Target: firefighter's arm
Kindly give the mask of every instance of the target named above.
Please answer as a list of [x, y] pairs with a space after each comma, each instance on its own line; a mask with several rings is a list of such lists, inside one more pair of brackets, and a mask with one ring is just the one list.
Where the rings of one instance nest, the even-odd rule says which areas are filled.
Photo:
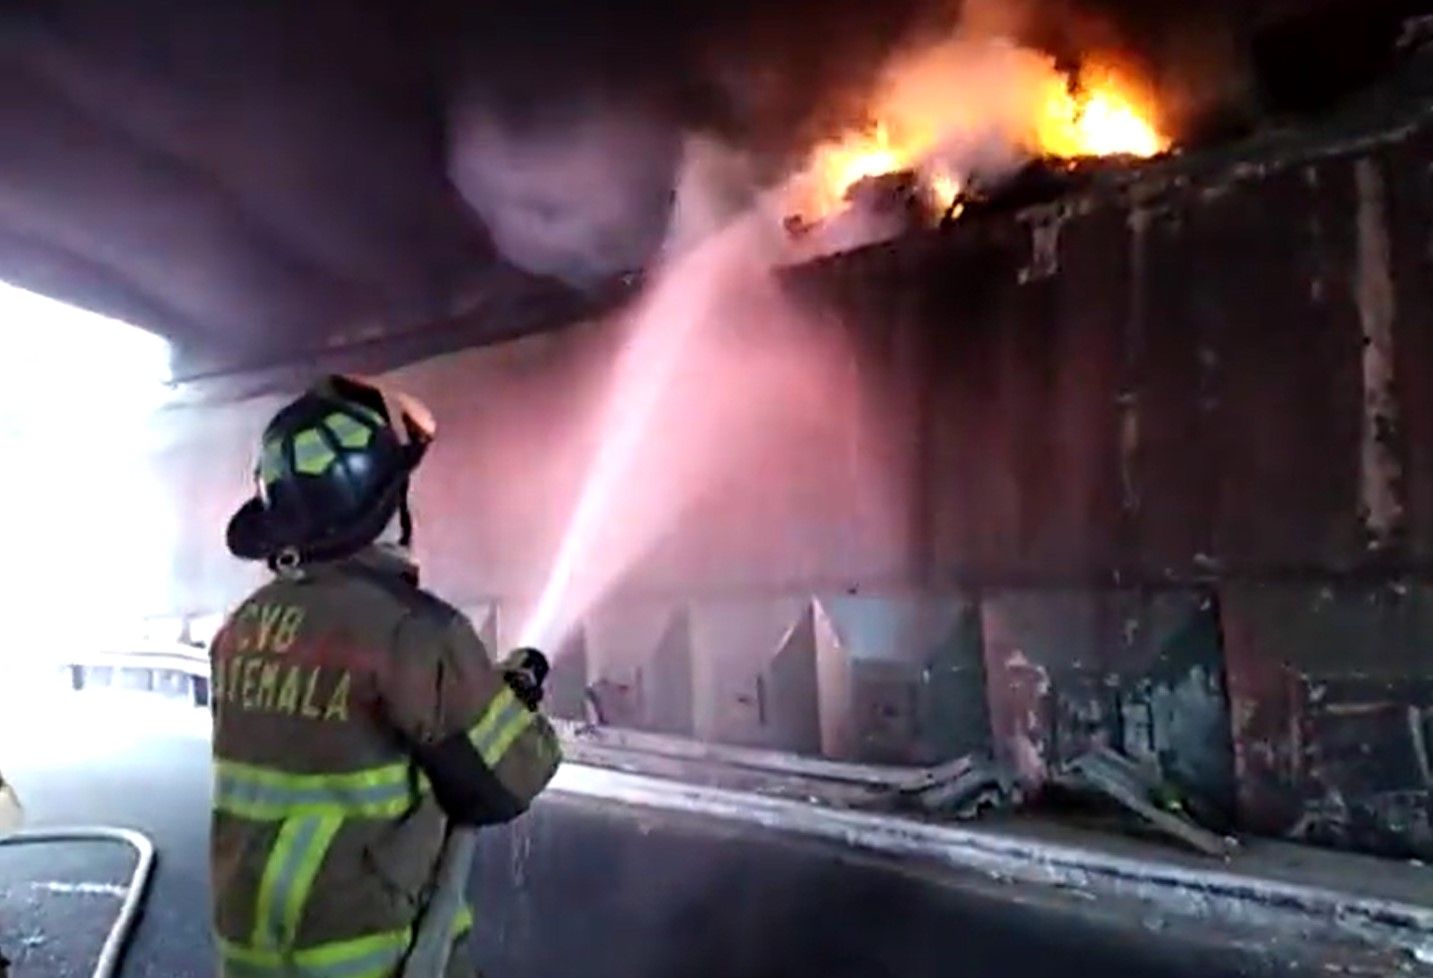
[[560, 750], [552, 726], [539, 712], [524, 705], [489, 658], [485, 648], [464, 616], [454, 614], [445, 622], [414, 614], [402, 623], [396, 637], [393, 680], [386, 696], [389, 718], [405, 738], [416, 762], [430, 781], [437, 801], [454, 822], [481, 826], [508, 821], [524, 812], [553, 776], [560, 761]]

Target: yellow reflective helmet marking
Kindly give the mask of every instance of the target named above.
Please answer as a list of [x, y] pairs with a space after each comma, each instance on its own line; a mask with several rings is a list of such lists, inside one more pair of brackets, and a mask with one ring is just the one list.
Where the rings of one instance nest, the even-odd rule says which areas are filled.
[[337, 456], [318, 429], [307, 429], [296, 434], [293, 439], [294, 453], [294, 469], [301, 474], [314, 476], [321, 475], [336, 460]]
[[334, 412], [325, 419], [324, 424], [343, 448], [356, 450], [367, 447], [373, 439], [373, 429], [365, 425], [346, 413]]

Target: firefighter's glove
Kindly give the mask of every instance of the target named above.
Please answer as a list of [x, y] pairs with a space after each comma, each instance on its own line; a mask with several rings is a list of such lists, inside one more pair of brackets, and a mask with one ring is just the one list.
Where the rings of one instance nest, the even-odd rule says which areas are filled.
[[538, 650], [530, 648], [519, 648], [510, 653], [503, 661], [501, 668], [504, 679], [518, 699], [530, 710], [537, 710], [543, 699], [543, 685], [550, 669], [547, 658]]

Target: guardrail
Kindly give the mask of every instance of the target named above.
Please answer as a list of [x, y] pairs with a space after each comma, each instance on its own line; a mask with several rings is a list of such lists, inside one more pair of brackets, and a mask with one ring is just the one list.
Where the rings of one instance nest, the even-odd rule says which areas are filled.
[[180, 692], [188, 694], [196, 706], [209, 706], [211, 691], [211, 666], [207, 652], [201, 649], [174, 649], [170, 650], [102, 651], [67, 658], [62, 667], [68, 671], [72, 688], [78, 690], [94, 685], [126, 685], [114, 681], [128, 674], [138, 674], [141, 678], [139, 689]]

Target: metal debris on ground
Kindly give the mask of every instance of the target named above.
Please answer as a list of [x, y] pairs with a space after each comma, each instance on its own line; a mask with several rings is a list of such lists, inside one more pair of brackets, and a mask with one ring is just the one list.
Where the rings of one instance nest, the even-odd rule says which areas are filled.
[[922, 772], [897, 791], [893, 801], [896, 808], [968, 820], [996, 810], [1006, 810], [1016, 807], [1020, 800], [1016, 779], [1004, 766], [985, 755], [969, 754]]
[[1198, 808], [1185, 799], [1180, 791], [1154, 771], [1110, 749], [1101, 747], [1085, 752], [1064, 765], [1058, 779], [1062, 788], [1079, 793], [1093, 793], [1115, 802], [1161, 834], [1204, 854], [1215, 857], [1228, 857], [1236, 845], [1234, 841], [1199, 825], [1189, 814], [1190, 808]]

